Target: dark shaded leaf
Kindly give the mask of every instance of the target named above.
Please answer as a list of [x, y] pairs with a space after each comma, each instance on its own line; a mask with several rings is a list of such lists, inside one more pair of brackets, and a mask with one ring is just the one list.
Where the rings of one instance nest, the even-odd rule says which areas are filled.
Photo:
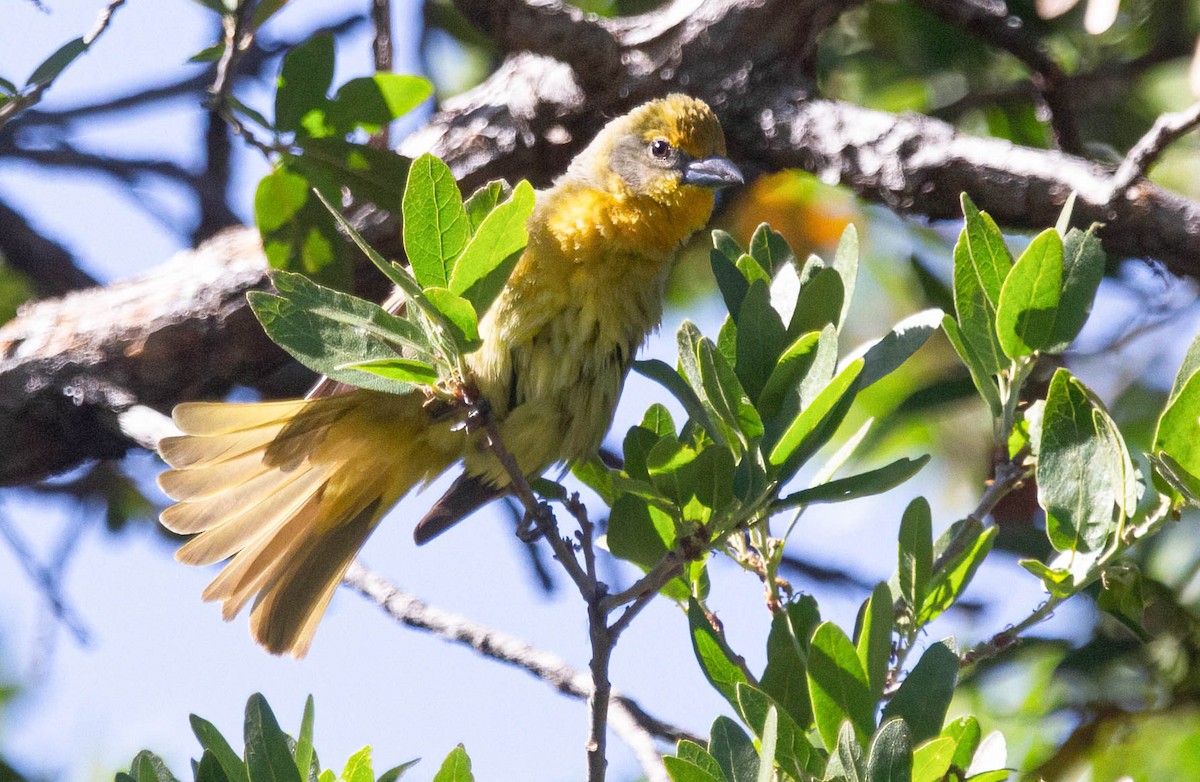
[[911, 732], [911, 743], [920, 743], [940, 734], [958, 679], [959, 659], [956, 651], [952, 649], [947, 641], [941, 641], [929, 647], [884, 708], [882, 716], [883, 721], [902, 717]]
[[277, 88], [275, 103], [275, 128], [300, 134], [324, 135], [320, 132], [313, 134], [312, 129], [320, 130], [328, 100], [327, 96], [332, 82], [334, 63], [334, 39], [332, 35], [326, 33], [317, 35], [292, 49], [284, 58]]
[[265, 699], [261, 694], [256, 693], [250, 697], [246, 707], [244, 732], [246, 765], [249, 773], [249, 782], [301, 782], [301, 777], [289, 748], [287, 739]]
[[866, 782], [913, 782], [913, 741], [908, 728], [903, 720], [894, 719], [884, 722], [874, 736], [871, 743], [866, 763]]

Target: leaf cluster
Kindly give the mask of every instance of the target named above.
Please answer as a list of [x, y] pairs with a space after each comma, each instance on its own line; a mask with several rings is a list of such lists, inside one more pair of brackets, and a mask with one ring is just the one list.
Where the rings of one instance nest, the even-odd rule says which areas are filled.
[[[193, 731], [202, 748], [202, 755], [190, 765], [194, 782], [395, 782], [419, 762], [418, 758], [390, 768], [377, 775], [373, 768], [371, 746], [364, 747], [349, 758], [340, 773], [328, 768], [322, 768], [313, 743], [315, 709], [312, 696], [307, 699], [298, 735], [294, 738], [282, 730], [270, 706], [261, 694], [253, 694], [246, 704], [244, 724], [244, 750], [239, 754], [212, 723], [196, 715], [190, 717]], [[115, 782], [179, 782], [160, 757], [148, 750], [143, 750], [134, 758], [128, 772], [118, 772]], [[448, 755], [434, 778], [434, 782], [474, 782], [470, 761], [463, 746], [459, 745]]]

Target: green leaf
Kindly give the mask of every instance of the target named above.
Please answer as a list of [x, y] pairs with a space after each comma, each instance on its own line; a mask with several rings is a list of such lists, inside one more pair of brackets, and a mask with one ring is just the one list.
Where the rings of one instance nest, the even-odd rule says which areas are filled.
[[403, 195], [402, 185], [409, 172], [409, 160], [389, 150], [379, 150], [363, 144], [353, 144], [338, 138], [307, 138], [302, 141], [303, 155], [289, 159], [289, 165], [314, 183], [320, 183], [322, 192], [337, 192], [340, 187], [346, 187], [357, 202], [370, 202], [394, 214], [400, 214]]
[[732, 262], [736, 262], [745, 252], [739, 243], [727, 232], [719, 229], [714, 229], [711, 234], [714, 248]]
[[749, 253], [763, 269], [767, 270], [772, 275], [786, 263], [795, 263], [795, 257], [783, 236], [764, 222], [757, 226], [750, 240]]
[[845, 284], [839, 270], [826, 266], [818, 271], [802, 285], [793, 316], [787, 330], [787, 337], [791, 339], [810, 331], [819, 331], [829, 324], [837, 329], [845, 297]]
[[449, 289], [471, 301], [479, 314], [486, 310], [504, 286], [528, 240], [526, 225], [535, 204], [535, 195], [531, 185], [521, 180], [514, 189], [510, 198], [496, 207], [486, 216], [458, 259], [449, 280]]
[[402, 384], [410, 384], [410, 389], [422, 385], [433, 385], [439, 380], [437, 369], [423, 362], [404, 358], [392, 358], [353, 363], [340, 366], [339, 370], [352, 370], [365, 372], [396, 381]]
[[738, 248], [739, 256], [728, 257], [720, 248], [710, 251], [710, 264], [712, 272], [730, 315], [736, 320], [740, 315], [740, 308], [743, 300], [749, 288], [749, 283], [735, 264], [736, 260], [740, 255], [740, 248]]
[[195, 769], [194, 782], [230, 782], [229, 778], [214, 753], [206, 749], [202, 754], [200, 760]]
[[660, 384], [682, 404], [690, 419], [701, 425], [710, 436], [719, 443], [725, 442], [716, 429], [699, 397], [682, 375], [669, 365], [658, 359], [636, 360], [632, 363], [632, 369], [642, 375]]
[[836, 747], [831, 749], [825, 771], [825, 780], [844, 780], [848, 782], [866, 782], [865, 758], [862, 746], [856, 738], [854, 728], [848, 720], [842, 722], [839, 729]]
[[332, 82], [334, 63], [334, 37], [327, 32], [316, 36], [292, 49], [284, 58], [277, 88], [275, 103], [275, 126], [278, 130], [295, 132], [300, 135], [310, 134], [311, 129], [321, 126], [328, 101], [327, 95]]
[[[1178, 472], [1179, 483], [1189, 486], [1197, 483], [1196, 477], [1200, 475], [1200, 336], [1189, 348], [1157, 425], [1153, 440], [1153, 454], [1166, 456], [1168, 469], [1164, 471], [1160, 465], [1160, 473]], [[1185, 498], [1189, 493], [1177, 490]]]
[[841, 310], [834, 325], [840, 331], [846, 320], [856, 286], [859, 261], [859, 241], [856, 226], [852, 223], [848, 223], [845, 228], [837, 246], [832, 266], [840, 275], [843, 283], [842, 302]]
[[903, 720], [894, 719], [884, 722], [873, 737], [868, 754], [866, 765], [866, 782], [913, 782], [913, 741], [908, 727]]
[[478, 345], [480, 338], [476, 313], [470, 302], [446, 289], [439, 287], [429, 287], [423, 291], [430, 303], [452, 327], [461, 348], [465, 351]]
[[899, 584], [902, 596], [915, 613], [924, 604], [929, 587], [933, 561], [932, 522], [928, 501], [923, 497], [917, 497], [908, 506], [903, 514], [899, 532]]
[[727, 782], [757, 782], [759, 766], [759, 757], [751, 739], [734, 721], [724, 716], [719, 716], [712, 726], [709, 752], [717, 761], [721, 768]]
[[724, 773], [720, 765], [707, 749], [693, 742], [686, 740], [680, 740], [677, 746], [677, 754], [680, 759], [692, 764], [714, 778], [724, 781]]
[[725, 782], [724, 775], [717, 776], [712, 774], [693, 763], [674, 756], [663, 757], [663, 763], [669, 778], [674, 782]]
[[223, 56], [225, 49], [225, 45], [222, 41], [205, 48], [188, 58], [187, 62], [192, 63], [202, 63], [217, 62]]
[[432, 782], [474, 782], [474, 777], [471, 768], [471, 762], [463, 745], [459, 744], [451, 751], [434, 777]]
[[613, 475], [614, 471], [607, 467], [599, 457], [595, 455], [586, 460], [575, 461], [571, 469], [572, 475], [582, 483], [597, 493], [607, 506], [611, 507], [617, 498], [613, 485]]
[[767, 664], [760, 681], [760, 688], [780, 705], [796, 724], [806, 731], [813, 725], [813, 719], [806, 672], [809, 640], [820, 619], [815, 599], [808, 595], [802, 595], [774, 613], [767, 643]]
[[912, 782], [942, 782], [950, 768], [955, 752], [956, 744], [953, 738], [943, 736], [932, 739], [916, 747], [913, 752], [912, 765]]
[[288, 742], [266, 700], [261, 694], [256, 693], [250, 697], [246, 706], [244, 731], [246, 766], [249, 772], [249, 782], [301, 782], [301, 777], [288, 746]]
[[162, 759], [149, 750], [142, 750], [133, 759], [130, 769], [130, 775], [135, 782], [179, 782], [171, 773]]
[[387, 261], [374, 248], [369, 245], [361, 235], [329, 201], [317, 190], [316, 195], [323, 206], [334, 219], [341, 230], [347, 235], [363, 254], [399, 288], [418, 309], [442, 328], [451, 329], [451, 325], [437, 308], [431, 303], [418, 283], [405, 268], [396, 263]]
[[782, 476], [788, 477], [832, 436], [856, 393], [856, 382], [863, 368], [863, 359], [857, 359], [847, 365], [793, 421], [775, 444], [770, 453], [769, 461], [772, 466], [779, 468]]
[[785, 400], [790, 396], [794, 396], [797, 407], [799, 402], [799, 383], [812, 366], [815, 359], [819, 340], [822, 335], [818, 332], [810, 332], [800, 336], [783, 351], [771, 372], [758, 398], [756, 407], [764, 420], [770, 421], [784, 408]]
[[504, 180], [491, 180], [474, 192], [465, 202], [464, 207], [467, 214], [470, 231], [472, 235], [476, 233], [486, 216], [502, 202], [510, 198], [512, 194], [512, 188]]
[[670, 515], [648, 503], [641, 497], [631, 494], [622, 494], [616, 499], [610, 514], [607, 535], [608, 548], [613, 555], [647, 568], [651, 567], [662, 559], [675, 544], [674, 522]]
[[1004, 281], [996, 312], [996, 329], [1001, 346], [1007, 356], [1014, 359], [1029, 355], [1051, 344], [1055, 334], [1063, 275], [1063, 241], [1055, 229], [1047, 229], [1037, 236], [1021, 255]]
[[758, 399], [787, 343], [786, 328], [770, 301], [770, 289], [766, 282], [756, 279], [750, 286], [742, 302], [740, 314], [736, 320], [736, 373], [749, 399]]
[[1056, 597], [1069, 597], [1077, 591], [1074, 578], [1070, 569], [1064, 568], [1053, 568], [1038, 560], [1030, 559], [1020, 559], [1019, 564], [1042, 581], [1047, 592]]
[[1098, 400], [1065, 369], [1060, 368], [1052, 378], [1043, 413], [1037, 470], [1038, 500], [1047, 513], [1047, 534], [1057, 550], [1089, 552], [1101, 549], [1118, 528], [1122, 516], [1115, 511], [1125, 505], [1126, 485], [1123, 461], [1123, 444]]
[[226, 776], [230, 782], [248, 782], [248, 775], [246, 766], [240, 755], [232, 748], [228, 742], [214, 725], [208, 721], [192, 713], [189, 718], [192, 729], [200, 744], [205, 750], [215, 756]]
[[710, 412], [714, 417], [726, 423], [731, 433], [730, 440], [739, 439], [744, 445], [763, 435], [764, 429], [761, 419], [738, 379], [736, 374], [710, 340], [703, 338], [696, 344], [702, 386]]
[[937, 329], [945, 316], [940, 310], [930, 309], [915, 314], [903, 319], [885, 336], [864, 349], [859, 353], [851, 354], [846, 360], [861, 354], [865, 363], [860, 381], [860, 389], [868, 387], [897, 369], [922, 346]]
[[1095, 234], [1097, 226], [1093, 225], [1086, 233], [1072, 228], [1066, 235], [1064, 241], [1064, 263], [1062, 275], [1062, 288], [1057, 317], [1047, 345], [1042, 350], [1047, 353], [1059, 353], [1065, 350], [1079, 333], [1090, 314], [1097, 290], [1105, 271], [1106, 257], [1099, 239]]
[[327, 768], [322, 770], [318, 777], [318, 782], [338, 782], [336, 774], [332, 770]]
[[[805, 736], [805, 731], [764, 692], [747, 684], [739, 683], [736, 687], [738, 702], [738, 711], [744, 722], [763, 743], [764, 749], [760, 754], [768, 768], [773, 765], [772, 760], [797, 779], [802, 779], [811, 757], [815, 754], [813, 748]], [[772, 713], [774, 715], [776, 739], [774, 752], [766, 753], [767, 731]]]
[[301, 272], [334, 286], [343, 288], [348, 286], [348, 265], [341, 263], [343, 246], [338, 236], [335, 224], [326, 210], [314, 199], [311, 182], [291, 167], [296, 158], [289, 158], [261, 181], [255, 195], [256, 220], [262, 236], [265, 253], [272, 268]]
[[978, 211], [964, 193], [962, 201], [966, 224], [954, 249], [954, 289], [957, 318], [964, 339], [988, 375], [994, 375], [1007, 365], [996, 331], [996, 313], [1003, 283], [1013, 265], [999, 229], [987, 214]]
[[930, 460], [930, 455], [923, 455], [917, 459], [901, 458], [883, 467], [821, 484], [788, 495], [772, 504], [772, 510], [776, 511], [801, 505], [840, 502], [885, 492], [903, 483], [916, 474]]
[[347, 761], [340, 776], [341, 782], [375, 782], [371, 756], [371, 746], [365, 746], [350, 756]]
[[341, 136], [360, 128], [368, 133], [374, 133], [394, 120], [413, 110], [432, 95], [433, 85], [426, 79], [416, 76], [382, 72], [371, 76], [352, 79], [341, 86], [330, 103], [327, 113], [327, 121], [332, 130]]
[[981, 729], [976, 717], [968, 716], [950, 722], [943, 729], [941, 735], [953, 739], [955, 747], [951, 764], [955, 767], [965, 770], [969, 765], [980, 743], [981, 737]]
[[[435, 287], [448, 288], [456, 261], [465, 248], [470, 237], [466, 214], [458, 186], [449, 167], [439, 159], [427, 153], [412, 161], [403, 197], [403, 229], [405, 250], [417, 280], [424, 288]], [[462, 289], [452, 289], [458, 295]]]
[[943, 567], [931, 575], [927, 597], [917, 614], [917, 625], [924, 625], [936, 618], [954, 603], [966, 589], [978, 568], [991, 550], [998, 530], [995, 526], [984, 529], [981, 523], [972, 517], [955, 522], [940, 538], [935, 548], [935, 561], [948, 547], [951, 541], [957, 541], [954, 553], [947, 557]]
[[841, 629], [830, 622], [824, 622], [816, 629], [811, 642], [808, 659], [808, 671], [809, 687], [817, 729], [826, 747], [836, 747], [838, 731], [843, 720], [849, 719], [861, 744], [873, 732], [875, 704], [866, 673], [863, 669], [853, 644]]
[[387, 321], [391, 316], [375, 305], [313, 284], [300, 275], [277, 272], [272, 276], [280, 296], [257, 291], [250, 292], [247, 298], [253, 311], [269, 337], [307, 367], [341, 382], [387, 392], [395, 387], [394, 382], [356, 371], [338, 369], [344, 365], [375, 359], [394, 359], [397, 352], [383, 340], [400, 341], [402, 332]]
[[261, 0], [255, 8], [251, 20], [251, 27], [256, 30], [284, 6], [290, 0]]
[[768, 709], [760, 737], [761, 741], [759, 754], [760, 758], [756, 782], [771, 782], [774, 778], [774, 768], [778, 745], [779, 734], [778, 729], [779, 714], [775, 706], [771, 705]]
[[988, 406], [993, 418], [999, 418], [1002, 414], [1002, 405], [996, 384], [992, 379], [991, 374], [965, 339], [956, 321], [947, 314], [942, 321], [943, 330], [955, 351], [968, 370], [975, 387]]
[[736, 690], [737, 683], [750, 683], [740, 663], [740, 658], [731, 650], [721, 634], [715, 630], [704, 610], [694, 598], [689, 598], [688, 617], [693, 648], [702, 670], [711, 684], [736, 709], [738, 704]]
[[886, 682], [889, 661], [892, 654], [892, 632], [894, 620], [893, 597], [887, 583], [878, 583], [874, 589], [870, 598], [866, 601], [862, 614], [863, 621], [856, 645], [856, 650], [864, 671], [866, 673], [872, 699], [877, 700], [882, 697]]
[[88, 44], [82, 36], [70, 41], [62, 46], [38, 65], [28, 79], [25, 86], [27, 88], [44, 85], [52, 81], [76, 59], [88, 49]]
[[884, 708], [882, 716], [883, 721], [901, 717], [909, 727], [913, 742], [919, 743], [939, 735], [958, 680], [959, 660], [957, 652], [952, 649], [948, 641], [941, 641], [929, 647]]
[[379, 775], [377, 782], [394, 782], [420, 762], [420, 757], [406, 762], [391, 768]]
[[313, 745], [313, 735], [315, 716], [315, 702], [311, 694], [307, 697], [303, 713], [300, 731], [295, 750], [296, 765], [302, 780], [308, 780], [313, 769], [314, 750]]

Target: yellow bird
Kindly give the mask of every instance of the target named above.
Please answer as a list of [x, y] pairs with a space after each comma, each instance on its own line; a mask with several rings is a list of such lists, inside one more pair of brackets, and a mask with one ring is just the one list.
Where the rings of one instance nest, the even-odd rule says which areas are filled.
[[[527, 475], [535, 477], [554, 464], [587, 458], [596, 452], [608, 428], [632, 358], [661, 318], [664, 287], [677, 247], [710, 219], [716, 188], [743, 182], [739, 170], [725, 158], [725, 136], [712, 110], [700, 100], [677, 94], [645, 104], [608, 124], [549, 190], [539, 192], [527, 225], [529, 241], [506, 286], [480, 323], [481, 348], [468, 356], [468, 369], [490, 407], [504, 443]], [[254, 597], [251, 634], [272, 653], [303, 657], [332, 595], [354, 557], [385, 513], [412, 488], [426, 484], [461, 460], [464, 473], [416, 526], [415, 537], [421, 544], [506, 490], [510, 480], [490, 451], [423, 408], [424, 394], [392, 395], [357, 389], [328, 396], [257, 404], [189, 403], [176, 406], [173, 419], [184, 435], [162, 440], [159, 452], [172, 469], [159, 476], [162, 489], [179, 502], [163, 511], [160, 521], [173, 532], [197, 535], [178, 550], [176, 559], [194, 566], [230, 560], [203, 594], [204, 600], [221, 601], [225, 620], [231, 619]]]

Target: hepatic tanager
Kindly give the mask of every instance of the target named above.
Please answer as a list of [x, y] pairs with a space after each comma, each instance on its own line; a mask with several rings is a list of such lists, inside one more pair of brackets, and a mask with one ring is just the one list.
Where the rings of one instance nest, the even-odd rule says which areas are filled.
[[[607, 430], [634, 354], [660, 320], [665, 282], [677, 247], [710, 218], [716, 188], [743, 181], [739, 172], [726, 158], [723, 132], [712, 110], [699, 99], [676, 95], [644, 104], [607, 124], [550, 189], [539, 192], [527, 225], [529, 242], [499, 297], [479, 322], [482, 347], [466, 357], [470, 376], [490, 408], [504, 444], [527, 476], [594, 454]], [[222, 602], [224, 618], [231, 619], [253, 597], [252, 635], [273, 653], [305, 654], [329, 600], [351, 562], [381, 518], [401, 497], [462, 461], [463, 474], [416, 527], [415, 538], [422, 543], [489, 500], [505, 493], [510, 479], [493, 454], [472, 435], [431, 414], [420, 391], [398, 396], [357, 389], [333, 395], [258, 404], [190, 403], [176, 406], [173, 419], [185, 435], [162, 440], [159, 451], [172, 469], [159, 476], [162, 489], [179, 502], [162, 512], [162, 524], [179, 534], [197, 534], [176, 553], [179, 561], [201, 566], [232, 558], [202, 595]]]

